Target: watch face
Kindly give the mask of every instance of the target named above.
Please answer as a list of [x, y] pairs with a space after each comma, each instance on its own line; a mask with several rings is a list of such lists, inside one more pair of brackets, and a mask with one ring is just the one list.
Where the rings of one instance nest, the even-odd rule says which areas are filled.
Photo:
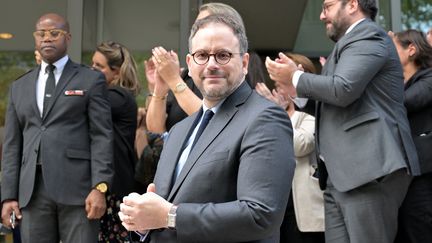
[[176, 93], [179, 93], [185, 90], [187, 86], [186, 83], [182, 82], [181, 82], [177, 84], [176, 87]]
[[106, 192], [108, 188], [107, 189], [107, 185], [106, 183], [102, 183], [100, 184], [96, 187], [97, 189], [98, 190], [103, 193], [104, 193]]

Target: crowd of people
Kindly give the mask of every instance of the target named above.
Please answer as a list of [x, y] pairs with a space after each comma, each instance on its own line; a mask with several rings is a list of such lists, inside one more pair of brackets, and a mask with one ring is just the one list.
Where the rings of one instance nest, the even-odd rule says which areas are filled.
[[[2, 156], [1, 186], [2, 224], [19, 232], [16, 242], [196, 242], [392, 243], [432, 242], [432, 76], [432, 38], [418, 30], [387, 32], [374, 22], [377, 12], [376, 0], [324, 0], [320, 17], [324, 23], [327, 35], [336, 44], [328, 57], [320, 60], [322, 71], [318, 74], [316, 65], [304, 55], [280, 52], [275, 59], [267, 57], [262, 61], [259, 55], [249, 50], [245, 25], [239, 13], [231, 6], [221, 3], [203, 4], [189, 35], [189, 53], [186, 57], [187, 67], [181, 67], [178, 54], [161, 46], [153, 47], [151, 58], [144, 62], [149, 93], [145, 107], [138, 107], [135, 98], [141, 89], [135, 61], [126, 46], [113, 41], [101, 42], [95, 49], [90, 67], [73, 62], [66, 53], [72, 37], [67, 19], [55, 13], [44, 14], [36, 21], [34, 36], [37, 67], [17, 79], [10, 88]], [[266, 84], [266, 74], [272, 82]]]

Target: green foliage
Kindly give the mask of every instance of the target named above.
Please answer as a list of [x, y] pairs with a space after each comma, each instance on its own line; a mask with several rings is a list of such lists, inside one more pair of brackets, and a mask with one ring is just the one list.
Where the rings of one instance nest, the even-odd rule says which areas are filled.
[[4, 126], [5, 118], [5, 114], [7, 106], [8, 93], [10, 84], [20, 76], [29, 70], [36, 65], [34, 60], [34, 56], [33, 52], [27, 52], [10, 51], [6, 52], [0, 52], [0, 126]]
[[147, 60], [151, 56], [150, 53], [133, 53], [133, 56], [136, 62], [137, 66], [138, 75], [141, 82], [141, 90], [140, 94], [136, 97], [137, 102], [139, 107], [144, 107], [148, 91], [147, 88], [147, 80], [145, 74], [144, 60]]
[[427, 29], [432, 27], [432, 0], [402, 0], [401, 4], [402, 12], [402, 23], [404, 29], [416, 29], [424, 31], [427, 31]]

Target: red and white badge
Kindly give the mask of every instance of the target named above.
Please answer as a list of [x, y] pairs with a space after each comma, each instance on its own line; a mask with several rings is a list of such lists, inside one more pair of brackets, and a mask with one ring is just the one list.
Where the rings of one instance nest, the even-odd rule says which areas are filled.
[[66, 96], [83, 96], [84, 94], [84, 90], [66, 90], [65, 93]]

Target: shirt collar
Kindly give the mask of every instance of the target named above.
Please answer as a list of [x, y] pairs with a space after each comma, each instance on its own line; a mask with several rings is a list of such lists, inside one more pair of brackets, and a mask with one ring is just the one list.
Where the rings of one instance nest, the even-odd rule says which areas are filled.
[[[65, 56], [58, 60], [54, 63], [53, 64], [57, 68], [53, 71], [56, 73], [62, 73], [63, 70], [66, 64], [69, 59], [68, 55], [65, 55]], [[42, 61], [41, 66], [41, 71], [45, 72], [46, 68], [48, 65], [49, 64], [44, 61]]]
[[202, 108], [203, 110], [203, 114], [209, 109], [211, 109], [215, 115], [216, 113], [221, 106], [225, 100], [227, 98], [222, 99], [216, 106], [215, 106], [211, 108], [208, 108], [203, 101], [203, 105]]
[[364, 18], [363, 18], [359, 20], [354, 23], [349, 27], [345, 33], [346, 34], [347, 34], [353, 30], [358, 24], [364, 20], [366, 19]]

